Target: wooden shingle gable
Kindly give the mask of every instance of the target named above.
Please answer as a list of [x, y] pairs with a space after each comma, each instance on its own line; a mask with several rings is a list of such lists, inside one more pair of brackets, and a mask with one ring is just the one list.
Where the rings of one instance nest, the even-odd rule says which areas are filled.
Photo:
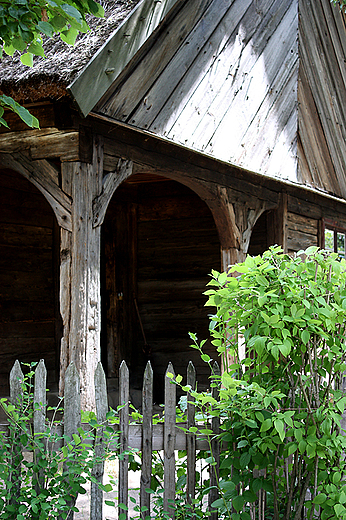
[[170, 16], [174, 14], [186, 0], [142, 0], [105, 43], [73, 82], [69, 85], [68, 89], [83, 115], [87, 115], [111, 87], [136, 54], [164, 20], [168, 21]]
[[297, 181], [297, 141], [298, 21], [298, 0], [206, 0], [189, 0], [171, 20], [167, 30], [156, 40], [143, 58], [111, 93], [95, 106], [94, 111], [222, 160], [270, 176]]
[[333, 5], [327, 0], [318, 0], [311, 2], [304, 0], [299, 0], [300, 20], [299, 26], [300, 62], [298, 92], [299, 126], [298, 131], [299, 173], [302, 182], [317, 187], [341, 197], [346, 198], [346, 130], [345, 126], [346, 116], [346, 29], [345, 16], [338, 7]]

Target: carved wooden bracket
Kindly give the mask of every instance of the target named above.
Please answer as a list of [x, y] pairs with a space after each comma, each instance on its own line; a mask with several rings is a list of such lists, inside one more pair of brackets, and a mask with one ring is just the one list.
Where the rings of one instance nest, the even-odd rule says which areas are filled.
[[61, 189], [58, 184], [58, 174], [55, 168], [45, 159], [39, 160], [33, 160], [26, 154], [22, 152], [17, 152], [12, 154], [6, 153], [0, 153], [0, 162], [3, 166], [14, 170], [21, 174], [39, 189], [46, 199], [52, 208], [57, 219], [59, 226], [69, 231], [72, 231], [71, 214], [72, 199], [65, 193]]
[[119, 159], [117, 169], [113, 172], [108, 173], [103, 180], [102, 193], [93, 200], [93, 227], [100, 226], [103, 222], [108, 205], [115, 191], [120, 185], [125, 180], [133, 173], [133, 162], [127, 160]]

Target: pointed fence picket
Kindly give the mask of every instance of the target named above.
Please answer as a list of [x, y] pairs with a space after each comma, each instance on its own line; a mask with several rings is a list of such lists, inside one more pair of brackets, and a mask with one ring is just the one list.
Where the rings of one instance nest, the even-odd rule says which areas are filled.
[[[139, 424], [130, 424], [129, 399], [130, 394], [129, 369], [123, 360], [119, 373], [119, 428], [120, 432], [118, 498], [118, 503], [128, 507], [128, 456], [126, 452], [130, 449], [139, 449], [142, 454], [142, 461], [140, 483], [140, 503], [142, 520], [150, 514], [150, 494], [146, 491], [150, 486], [152, 474], [152, 450], [163, 451], [164, 467], [164, 509], [169, 512], [169, 516], [174, 520], [174, 508], [176, 475], [175, 458], [175, 450], [187, 450], [187, 499], [191, 504], [195, 497], [196, 461], [196, 451], [209, 449], [207, 441], [185, 432], [176, 424], [176, 385], [172, 384], [173, 364], [169, 363], [165, 377], [164, 423], [153, 424], [153, 372], [149, 361], [144, 372], [142, 396], [142, 406], [143, 422]], [[66, 371], [65, 380], [64, 414], [63, 431], [66, 444], [81, 425], [80, 389], [79, 376], [75, 366], [72, 362]], [[42, 359], [36, 367], [34, 382], [34, 433], [45, 432], [46, 416], [46, 382], [47, 372]], [[100, 362], [95, 370], [95, 387], [96, 415], [99, 424], [104, 425], [98, 433], [95, 448], [97, 456], [102, 456], [104, 448], [102, 441], [104, 428], [107, 424], [106, 417], [108, 405], [106, 378]], [[23, 397], [22, 383], [24, 376], [17, 360], [10, 374], [10, 401], [17, 404]], [[102, 492], [96, 483], [92, 483], [90, 501], [90, 520], [102, 520], [103, 516], [102, 508], [103, 500]], [[213, 448], [216, 464], [210, 467], [211, 485], [216, 486], [219, 468], [219, 446], [217, 441], [213, 440]], [[195, 425], [195, 407], [192, 397], [187, 393], [187, 429]], [[196, 370], [190, 361], [187, 370], [187, 384], [192, 388], [196, 388]], [[98, 463], [93, 469], [93, 476], [102, 484], [104, 472], [104, 463]], [[20, 492], [20, 478], [13, 478], [13, 497]], [[209, 508], [217, 496], [217, 490], [212, 488], [209, 492]], [[214, 418], [211, 423], [211, 428], [216, 434], [219, 430], [219, 422]], [[216, 363], [213, 368], [214, 373], [221, 373]], [[212, 512], [212, 520], [217, 520], [217, 513]], [[39, 473], [38, 482], [42, 481], [44, 475]], [[126, 513], [126, 509], [120, 508], [118, 513]], [[67, 520], [72, 520], [73, 515], [72, 511]], [[16, 462], [14, 453], [13, 465], [15, 468]], [[112, 445], [109, 449], [118, 449]]]

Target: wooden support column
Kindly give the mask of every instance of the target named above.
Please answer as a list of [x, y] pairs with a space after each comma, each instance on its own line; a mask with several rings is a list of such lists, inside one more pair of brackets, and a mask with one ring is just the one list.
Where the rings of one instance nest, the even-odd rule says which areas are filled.
[[100, 241], [101, 227], [93, 227], [93, 200], [100, 195], [102, 188], [103, 160], [103, 144], [96, 136], [93, 143], [93, 159], [92, 164], [78, 162], [70, 163], [70, 170], [72, 181], [72, 229], [71, 252], [71, 315], [69, 337], [69, 362], [73, 361], [80, 374], [82, 409], [87, 410], [95, 409], [94, 380], [94, 374], [97, 364], [100, 359]]
[[[71, 259], [72, 237], [72, 232], [61, 228], [60, 231], [60, 296], [59, 300], [60, 304], [60, 311], [63, 328], [63, 332], [60, 345], [60, 363], [59, 386], [59, 395], [63, 396], [65, 387], [65, 373], [70, 362], [69, 346], [70, 338], [71, 314]], [[61, 163], [61, 186], [63, 191], [72, 199], [72, 181], [73, 163], [67, 162]]]
[[282, 192], [279, 197], [279, 201], [277, 209], [273, 210], [268, 214], [267, 223], [268, 239], [267, 244], [268, 246], [277, 244], [282, 246], [284, 252], [287, 252], [287, 208], [288, 198], [287, 193]]

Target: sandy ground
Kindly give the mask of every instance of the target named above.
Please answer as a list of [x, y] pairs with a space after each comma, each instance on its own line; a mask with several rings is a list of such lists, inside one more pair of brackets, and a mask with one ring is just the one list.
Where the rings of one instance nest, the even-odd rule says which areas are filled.
[[[79, 495], [76, 505], [80, 512], [74, 514], [74, 520], [90, 520], [90, 484], [85, 486], [88, 492], [84, 495]], [[139, 500], [139, 493], [138, 491], [140, 483], [140, 472], [135, 472], [129, 471], [129, 496], [135, 498], [138, 503]], [[118, 475], [118, 460], [110, 461], [105, 463], [105, 471], [104, 484], [107, 484], [111, 478], [117, 481]], [[118, 512], [116, 508], [103, 504], [103, 520], [116, 520], [118, 517]], [[116, 492], [104, 493], [104, 500], [113, 500], [116, 504], [117, 500], [117, 490]], [[136, 505], [129, 500], [129, 518], [137, 516], [133, 509]]]

